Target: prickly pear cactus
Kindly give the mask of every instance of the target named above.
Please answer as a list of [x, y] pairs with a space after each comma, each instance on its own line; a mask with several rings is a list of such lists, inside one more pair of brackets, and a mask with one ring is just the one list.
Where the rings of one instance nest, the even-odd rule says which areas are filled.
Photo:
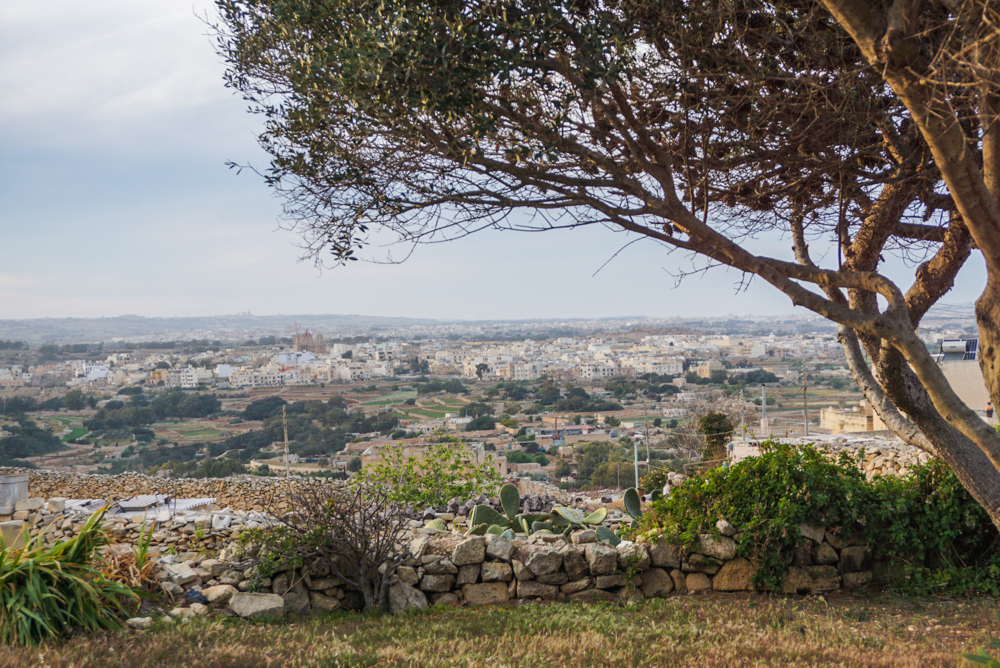
[[602, 507], [596, 510], [584, 518], [582, 523], [588, 525], [601, 525], [606, 520], [608, 513], [607, 509]]
[[513, 522], [516, 516], [520, 511], [521, 502], [519, 493], [515, 484], [508, 483], [503, 485], [500, 491], [500, 497], [501, 505], [508, 519]]
[[638, 492], [635, 488], [629, 488], [624, 495], [624, 505], [627, 513], [635, 520], [642, 519], [643, 515], [641, 508], [640, 498]]

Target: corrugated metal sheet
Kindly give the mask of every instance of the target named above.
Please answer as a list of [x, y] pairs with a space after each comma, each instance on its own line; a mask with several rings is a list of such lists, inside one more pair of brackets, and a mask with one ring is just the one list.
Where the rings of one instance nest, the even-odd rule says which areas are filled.
[[171, 510], [182, 511], [188, 510], [211, 504], [215, 502], [217, 498], [196, 498], [194, 499], [174, 499], [167, 504]]
[[66, 500], [66, 509], [75, 512], [85, 512], [94, 513], [104, 506], [107, 502], [102, 499], [86, 499], [80, 500], [76, 499]]
[[157, 494], [155, 495], [138, 495], [118, 501], [116, 506], [124, 511], [132, 511], [145, 509], [162, 504], [171, 498], [171, 495], [165, 494]]

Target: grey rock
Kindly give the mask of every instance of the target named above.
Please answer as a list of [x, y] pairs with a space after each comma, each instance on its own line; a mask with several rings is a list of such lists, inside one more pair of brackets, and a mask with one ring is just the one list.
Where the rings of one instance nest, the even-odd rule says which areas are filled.
[[585, 544], [597, 542], [596, 530], [585, 530], [574, 532], [571, 536], [572, 544]]
[[468, 584], [475, 584], [479, 577], [481, 563], [475, 563], [459, 566], [458, 573], [456, 579], [456, 586], [460, 586]]
[[656, 567], [675, 569], [680, 567], [682, 560], [682, 549], [678, 546], [668, 544], [666, 538], [662, 537], [649, 547], [651, 560], [651, 564]]
[[437, 575], [442, 574], [447, 574], [454, 575], [458, 573], [458, 567], [449, 559], [442, 558], [435, 561], [430, 562], [424, 565], [425, 573]]
[[538, 576], [554, 573], [559, 570], [563, 562], [563, 556], [557, 548], [550, 547], [537, 546], [528, 549], [525, 565], [531, 572]]
[[229, 609], [243, 618], [257, 619], [283, 616], [285, 603], [281, 596], [274, 594], [250, 593], [239, 592], [230, 598]]
[[731, 538], [723, 536], [715, 538], [708, 534], [700, 534], [698, 552], [702, 553], [708, 556], [722, 561], [726, 561], [735, 557], [737, 548], [735, 542]]
[[503, 582], [488, 582], [480, 584], [468, 584], [463, 586], [462, 590], [466, 603], [470, 605], [482, 605], [502, 603], [508, 600], [508, 586]]
[[716, 522], [716, 527], [720, 533], [724, 536], [731, 537], [737, 533], [737, 529], [730, 523], [726, 519], [721, 519]]
[[195, 581], [199, 576], [188, 564], [182, 563], [178, 564], [168, 565], [166, 568], [168, 575], [175, 584], [182, 585]]
[[824, 542], [817, 546], [814, 557], [815, 563], [822, 565], [829, 565], [836, 564], [838, 560], [838, 555], [834, 548], [826, 542]]
[[448, 574], [427, 574], [422, 579], [419, 587], [422, 591], [437, 592], [445, 592], [451, 590], [455, 582], [455, 576]]
[[645, 545], [638, 544], [630, 541], [622, 541], [616, 548], [618, 554], [617, 559], [618, 568], [625, 571], [632, 569], [641, 571], [649, 568], [651, 562], [650, 557]]
[[473, 564], [478, 564], [484, 561], [487, 545], [485, 536], [473, 536], [462, 541], [456, 545], [452, 554], [451, 561], [457, 566], [461, 566]]
[[552, 585], [548, 585], [534, 581], [519, 581], [517, 587], [517, 594], [518, 598], [540, 598], [544, 600], [555, 600], [559, 591], [558, 587]]
[[851, 546], [843, 548], [840, 552], [840, 562], [839, 567], [840, 573], [851, 573], [866, 570], [869, 561], [868, 554], [868, 550], [862, 546]]
[[423, 592], [409, 585], [400, 582], [390, 586], [389, 591], [389, 608], [391, 612], [397, 613], [415, 609], [426, 609], [428, 605], [427, 597]]
[[510, 581], [513, 576], [513, 570], [510, 564], [502, 562], [484, 562], [481, 568], [481, 578], [483, 582], [497, 582], [501, 581], [506, 582]]
[[824, 528], [809, 524], [804, 523], [799, 525], [800, 534], [818, 544], [822, 542], [826, 532]]
[[327, 612], [331, 612], [340, 608], [340, 603], [338, 599], [316, 591], [309, 591], [309, 601], [313, 609]]
[[225, 605], [231, 600], [232, 596], [239, 592], [233, 585], [216, 585], [216, 586], [205, 588], [200, 593], [208, 600], [210, 604]]
[[617, 566], [618, 553], [615, 548], [603, 543], [592, 543], [586, 545], [586, 558], [591, 575], [603, 575], [613, 573]]
[[145, 630], [151, 628], [154, 623], [153, 617], [134, 617], [126, 620], [126, 625], [131, 628], [138, 630]]
[[589, 567], [587, 562], [582, 553], [582, 548], [575, 548], [568, 546], [562, 550], [563, 558], [563, 566], [570, 580], [577, 580], [582, 578], [589, 574]]
[[521, 561], [515, 559], [511, 561], [514, 575], [517, 580], [521, 581], [534, 579], [534, 573], [524, 565]]
[[658, 568], [650, 568], [642, 573], [642, 579], [641, 590], [646, 598], [652, 598], [666, 595], [673, 590], [673, 581], [669, 574], [666, 570]]
[[[412, 586], [416, 586], [419, 581], [419, 576], [414, 568], [406, 566], [401, 566], [396, 569], [396, 574], [399, 578], [399, 580], [405, 584]], [[322, 589], [328, 588], [327, 586]]]
[[501, 536], [486, 536], [489, 540], [486, 549], [486, 556], [490, 558], [497, 559], [504, 561], [510, 561], [515, 545], [513, 540], [509, 538]]
[[560, 587], [561, 592], [568, 595], [593, 587], [593, 579], [586, 577], [565, 584]]

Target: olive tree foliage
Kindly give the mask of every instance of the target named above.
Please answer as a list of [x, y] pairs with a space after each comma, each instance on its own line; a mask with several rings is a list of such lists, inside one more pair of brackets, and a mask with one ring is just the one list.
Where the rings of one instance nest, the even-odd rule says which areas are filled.
[[[393, 236], [408, 253], [416, 244], [454, 239], [487, 228], [535, 230], [598, 225], [758, 277], [800, 305], [836, 322], [853, 375], [886, 424], [905, 440], [943, 458], [996, 521], [1000, 521], [1000, 437], [958, 398], [916, 334], [922, 316], [950, 289], [957, 273], [974, 253], [983, 257], [989, 278], [977, 303], [983, 373], [994, 402], [1000, 400], [1000, 366], [995, 365], [1000, 330], [1000, 131], [995, 111], [1000, 103], [996, 5], [986, 0], [467, 0], [219, 0], [218, 49], [228, 64], [226, 79], [265, 119], [260, 141], [273, 158], [265, 179], [283, 198], [288, 222], [302, 234], [305, 254], [323, 264], [368, 257], [371, 239]], [[909, 285], [900, 285], [879, 272], [887, 252], [905, 255], [914, 269]], [[767, 232], [784, 234], [789, 248], [773, 255], [753, 253], [742, 242]]]

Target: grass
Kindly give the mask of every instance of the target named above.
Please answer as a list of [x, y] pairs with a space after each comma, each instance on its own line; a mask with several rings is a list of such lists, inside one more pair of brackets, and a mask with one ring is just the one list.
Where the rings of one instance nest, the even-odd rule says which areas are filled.
[[87, 434], [88, 430], [82, 427], [74, 427], [70, 433], [62, 438], [62, 442], [66, 442], [70, 440], [75, 440]]
[[432, 418], [443, 418], [448, 411], [443, 410], [437, 411], [430, 410], [423, 408], [417, 409], [406, 409], [406, 412], [412, 415], [417, 415]]
[[277, 665], [297, 668], [346, 666], [451, 667], [484, 666], [495, 668], [566, 666], [593, 668], [608, 666], [764, 666], [922, 667], [974, 665], [958, 658], [981, 646], [998, 633], [994, 601], [917, 601], [906, 599], [864, 600], [834, 595], [828, 602], [817, 598], [783, 598], [746, 594], [740, 595], [676, 596], [621, 608], [603, 605], [535, 604], [514, 608], [437, 609], [389, 617], [345, 613], [286, 623], [249, 623], [238, 620], [197, 619], [188, 624], [163, 627], [143, 634], [124, 632], [82, 636], [28, 650], [8, 649], [0, 653], [0, 668], [36, 665], [52, 668], [87, 667], [131, 668], [208, 667], [254, 668]]

